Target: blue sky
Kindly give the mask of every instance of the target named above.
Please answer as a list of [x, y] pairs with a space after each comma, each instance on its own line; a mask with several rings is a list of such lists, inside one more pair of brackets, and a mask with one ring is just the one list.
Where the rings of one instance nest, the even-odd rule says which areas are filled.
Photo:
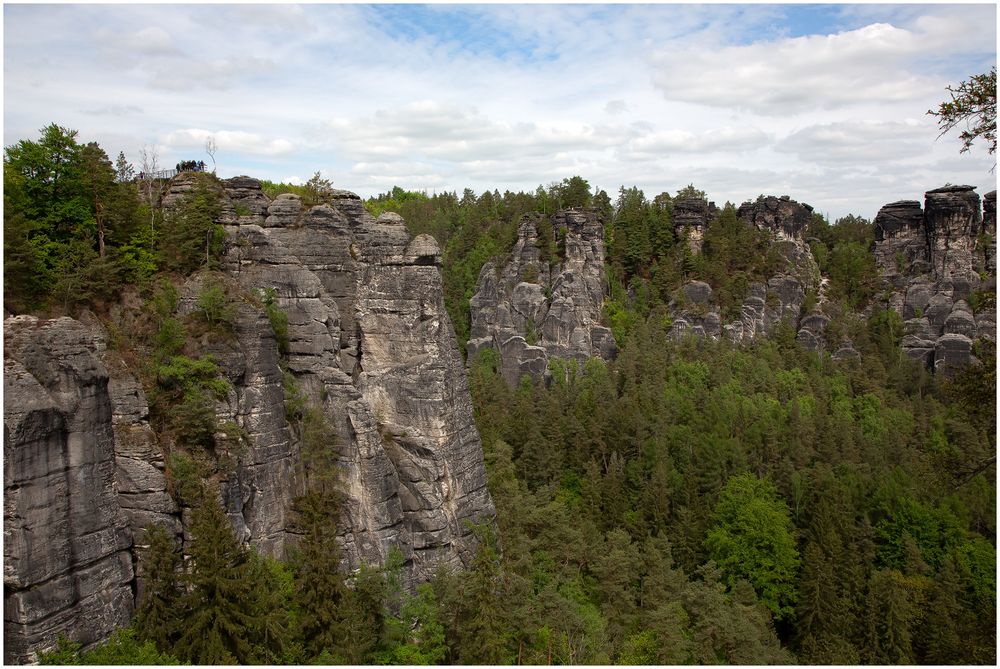
[[205, 159], [205, 138], [216, 138], [219, 175], [247, 174], [272, 180], [303, 181], [318, 170], [339, 186], [368, 196], [393, 187], [433, 190], [534, 189], [577, 173], [603, 189], [637, 185], [650, 196], [694, 183], [718, 202], [739, 202], [762, 193], [787, 194], [835, 217], [851, 212], [871, 217], [883, 203], [921, 197], [924, 191], [948, 182], [974, 184], [983, 192], [995, 188], [994, 158], [979, 148], [960, 156], [957, 137], [940, 137], [927, 111], [946, 98], [945, 87], [996, 64], [996, 5], [62, 5], [5, 5], [4, 9], [4, 145], [35, 136], [50, 121], [77, 130], [82, 141], [98, 141], [113, 158], [120, 151], [138, 165], [142, 148], [155, 152], [162, 167], [186, 158]]

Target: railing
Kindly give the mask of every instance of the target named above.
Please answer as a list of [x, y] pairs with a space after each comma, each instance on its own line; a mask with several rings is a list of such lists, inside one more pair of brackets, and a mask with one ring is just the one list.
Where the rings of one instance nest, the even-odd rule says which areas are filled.
[[[148, 173], [144, 172], [140, 172], [139, 177], [140, 180], [161, 180], [171, 179], [180, 172], [176, 169], [167, 169]], [[196, 167], [185, 171], [203, 172], [203, 170]]]
[[175, 176], [179, 172], [175, 169], [169, 169], [167, 170], [162, 170], [148, 173], [142, 172], [140, 174], [140, 179], [146, 179], [150, 180], [157, 179], [169, 179]]

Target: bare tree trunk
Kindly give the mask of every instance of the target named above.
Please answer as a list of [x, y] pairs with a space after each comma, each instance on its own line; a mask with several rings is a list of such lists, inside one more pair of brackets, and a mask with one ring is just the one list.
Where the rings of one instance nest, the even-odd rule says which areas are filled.
[[103, 207], [101, 203], [95, 200], [95, 217], [97, 228], [99, 257], [103, 259], [105, 256], [105, 231], [103, 217]]

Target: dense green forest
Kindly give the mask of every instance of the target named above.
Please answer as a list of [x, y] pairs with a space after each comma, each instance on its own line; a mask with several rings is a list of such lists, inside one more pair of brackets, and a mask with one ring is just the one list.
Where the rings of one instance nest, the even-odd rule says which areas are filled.
[[[791, 326], [749, 346], [669, 336], [667, 303], [684, 280], [709, 281], [724, 310], [738, 308], [751, 281], [770, 276], [787, 262], [764, 234], [740, 222], [729, 202], [709, 224], [701, 255], [673, 235], [673, 200], [701, 193], [693, 186], [654, 197], [624, 186], [614, 199], [579, 176], [527, 193], [416, 193], [396, 188], [365, 203], [371, 213], [400, 212], [413, 234], [432, 233], [442, 247], [445, 300], [462, 348], [469, 334], [468, 302], [483, 264], [509, 252], [522, 214], [593, 206], [605, 220], [609, 275], [604, 315], [621, 348], [615, 362], [555, 363], [552, 383], [507, 386], [489, 349], [470, 362], [470, 387], [498, 523], [475, 528], [482, 545], [469, 571], [441, 573], [412, 593], [400, 586], [401, 556], [342, 575], [335, 534], [341, 493], [335, 468], [323, 451], [329, 432], [289, 381], [287, 410], [304, 436], [310, 491], [296, 502], [303, 540], [286, 562], [263, 558], [238, 544], [208, 482], [241, 436], [237, 425], [217, 425], [210, 406], [225, 384], [203, 342], [228, 335], [234, 299], [257, 299], [287, 347], [287, 321], [267, 295], [245, 296], [215, 268], [221, 244], [215, 176], [205, 173], [185, 203], [165, 220], [153, 192], [121, 155], [114, 164], [97, 144], [79, 145], [73, 132], [52, 124], [37, 139], [6, 147], [4, 166], [4, 296], [6, 313], [78, 314], [85, 307], [100, 319], [125, 291], [139, 291], [145, 314], [132, 332], [112, 332], [109, 345], [134, 362], [150, 399], [154, 428], [172, 446], [171, 492], [192, 508], [190, 562], [183, 566], [170, 536], [154, 527], [147, 530], [144, 583], [134, 624], [88, 653], [68, 642], [41, 658], [44, 663], [245, 663], [528, 664], [869, 663], [996, 664], [995, 353], [981, 348], [982, 367], [970, 367], [949, 381], [933, 377], [900, 352], [901, 319], [882, 306], [870, 223], [853, 215], [832, 224], [816, 215], [807, 234], [820, 269], [830, 280], [826, 310], [834, 330], [850, 336], [861, 358], [840, 362], [797, 346]], [[195, 271], [206, 277], [195, 314], [177, 315], [177, 284]], [[264, 183], [269, 195], [298, 190], [319, 202], [328, 183], [317, 177], [304, 187]], [[549, 229], [541, 242], [557, 248], [557, 234]]]

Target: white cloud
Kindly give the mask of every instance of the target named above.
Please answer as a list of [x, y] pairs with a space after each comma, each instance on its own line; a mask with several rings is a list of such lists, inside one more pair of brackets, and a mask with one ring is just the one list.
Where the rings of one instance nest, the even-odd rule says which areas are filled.
[[964, 48], [960, 41], [951, 41], [955, 26], [949, 21], [929, 20], [920, 23], [921, 31], [915, 32], [884, 23], [875, 23], [858, 29], [827, 35], [814, 35], [719, 48], [663, 49], [651, 56], [655, 66], [654, 83], [668, 99], [718, 106], [740, 108], [767, 115], [788, 115], [813, 109], [828, 109], [848, 107], [861, 101], [871, 104], [921, 99], [929, 89], [941, 88], [940, 79], [919, 73], [907, 60], [929, 54], [928, 45], [937, 44], [951, 53], [962, 52]]
[[795, 154], [804, 163], [825, 164], [859, 164], [886, 163], [921, 156], [930, 156], [933, 147], [927, 139], [934, 134], [933, 124], [914, 120], [905, 121], [849, 120], [840, 122], [808, 126], [793, 133], [778, 143], [775, 148], [779, 151]]
[[296, 145], [289, 140], [280, 138], [276, 139], [268, 139], [256, 133], [224, 130], [215, 132], [202, 129], [189, 128], [170, 132], [163, 137], [162, 141], [168, 151], [179, 148], [204, 148], [208, 139], [214, 137], [220, 151], [240, 152], [257, 155], [272, 156], [278, 156], [291, 153], [296, 150]]
[[[783, 193], [837, 215], [912, 196], [950, 180], [995, 187], [994, 158], [978, 150], [959, 156], [957, 139], [941, 137], [924, 112], [945, 97], [944, 86], [987, 68], [996, 58], [996, 6], [852, 5], [819, 10], [789, 21], [799, 8], [779, 5], [531, 5], [388, 7], [353, 5], [59, 5], [47, 7], [11, 5], [4, 9], [4, 143], [37, 137], [37, 129], [53, 121], [80, 131], [80, 137], [136, 159], [140, 147], [156, 142], [166, 165], [203, 151], [206, 136], [216, 135], [220, 175], [235, 168], [257, 176], [310, 175], [318, 169], [344, 187], [367, 195], [392, 186], [456, 190], [529, 189], [576, 174], [611, 192], [635, 184], [651, 195], [693, 182], [719, 201]], [[829, 22], [798, 38], [816, 15]]]
[[622, 150], [621, 157], [629, 159], [648, 159], [674, 153], [686, 153], [691, 154], [717, 152], [738, 153], [763, 147], [771, 140], [766, 133], [755, 127], [724, 127], [698, 133], [677, 129], [647, 133], [630, 140]]
[[618, 99], [608, 101], [604, 107], [604, 111], [609, 114], [616, 115], [628, 111], [628, 107], [624, 100]]

